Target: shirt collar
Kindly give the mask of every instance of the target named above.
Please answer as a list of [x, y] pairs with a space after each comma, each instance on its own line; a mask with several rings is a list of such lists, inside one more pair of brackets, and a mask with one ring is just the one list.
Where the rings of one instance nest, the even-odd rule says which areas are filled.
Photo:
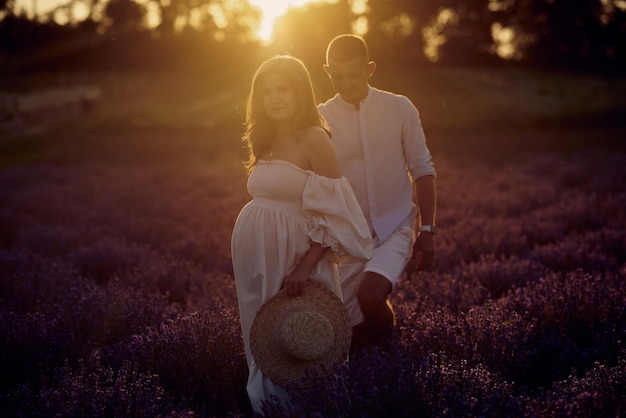
[[[352, 109], [356, 109], [355, 108], [353, 104], [346, 101], [342, 98], [340, 94], [337, 93], [336, 96], [338, 100], [339, 103], [344, 107], [348, 107]], [[368, 92], [365, 98], [360, 102], [361, 104], [362, 105], [371, 100], [372, 94], [374, 89], [368, 84]]]

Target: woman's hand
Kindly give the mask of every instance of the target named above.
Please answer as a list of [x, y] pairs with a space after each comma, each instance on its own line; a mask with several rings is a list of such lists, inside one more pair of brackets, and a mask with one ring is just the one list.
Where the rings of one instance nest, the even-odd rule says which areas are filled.
[[288, 296], [293, 297], [301, 296], [303, 292], [304, 286], [306, 282], [309, 278], [311, 270], [300, 264], [294, 271], [285, 277], [283, 281], [282, 288], [286, 289]]
[[308, 250], [295, 270], [285, 277], [283, 281], [282, 288], [287, 289], [288, 296], [295, 297], [302, 295], [305, 283], [309, 279], [314, 268], [323, 256], [327, 249], [319, 244], [320, 243], [313, 242]]

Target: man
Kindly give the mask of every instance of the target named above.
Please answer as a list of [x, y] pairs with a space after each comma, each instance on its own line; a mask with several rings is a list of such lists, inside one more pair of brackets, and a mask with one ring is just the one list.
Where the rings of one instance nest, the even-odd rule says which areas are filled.
[[340, 35], [332, 40], [327, 47], [325, 70], [338, 94], [318, 107], [327, 121], [344, 176], [349, 180], [366, 217], [374, 240], [375, 248], [373, 257], [367, 264], [350, 260], [341, 263], [340, 270], [344, 300], [350, 314], [353, 327], [353, 350], [372, 345], [384, 345], [390, 341], [394, 324], [394, 314], [388, 299], [393, 287], [404, 273], [409, 275], [430, 265], [434, 256], [436, 197], [435, 170], [417, 110], [408, 98], [371, 87], [368, 83], [376, 68], [375, 62], [369, 60], [368, 47], [362, 38], [352, 35]]

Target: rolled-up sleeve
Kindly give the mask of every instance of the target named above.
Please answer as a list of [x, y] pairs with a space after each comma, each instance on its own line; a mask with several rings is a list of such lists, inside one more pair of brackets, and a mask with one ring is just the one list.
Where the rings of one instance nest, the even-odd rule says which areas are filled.
[[425, 136], [418, 111], [412, 103], [404, 97], [402, 142], [408, 169], [414, 180], [429, 174], [436, 178], [436, 173], [431, 153], [427, 146]]

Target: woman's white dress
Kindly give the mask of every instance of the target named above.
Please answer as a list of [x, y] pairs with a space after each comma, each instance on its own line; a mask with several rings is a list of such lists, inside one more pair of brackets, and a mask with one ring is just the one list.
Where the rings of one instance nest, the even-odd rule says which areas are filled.
[[311, 242], [317, 242], [331, 249], [317, 265], [310, 278], [325, 285], [341, 298], [341, 289], [335, 261], [339, 256], [348, 255], [364, 261], [371, 257], [373, 248], [369, 228], [350, 185], [345, 177], [334, 179], [322, 176], [284, 160], [260, 160], [248, 179], [247, 188], [253, 199], [243, 207], [237, 218], [232, 235], [231, 247], [245, 351], [249, 372], [247, 391], [254, 410], [261, 413], [261, 403], [273, 394], [282, 400], [287, 399], [284, 388], [272, 381], [259, 370], [250, 351], [250, 328], [257, 312], [263, 304], [280, 290], [284, 277], [293, 271], [310, 247]]

